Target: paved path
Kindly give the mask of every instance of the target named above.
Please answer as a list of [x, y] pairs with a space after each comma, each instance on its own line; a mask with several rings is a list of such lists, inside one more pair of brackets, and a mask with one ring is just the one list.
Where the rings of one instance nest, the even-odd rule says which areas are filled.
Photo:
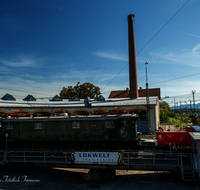
[[96, 183], [89, 181], [84, 180], [84, 175], [89, 171], [86, 169], [74, 169], [56, 168], [52, 168], [45, 166], [40, 167], [36, 166], [18, 165], [12, 166], [0, 166], [0, 190], [19, 190], [56, 190], [56, 189], [60, 190], [64, 189], [71, 190], [85, 190], [89, 189], [110, 190], [152, 190], [174, 190], [187, 190], [189, 189], [200, 190], [200, 181], [199, 177], [195, 182], [184, 182], [182, 181], [180, 173], [161, 172], [129, 171], [116, 171], [116, 176], [114, 180], [103, 184]]

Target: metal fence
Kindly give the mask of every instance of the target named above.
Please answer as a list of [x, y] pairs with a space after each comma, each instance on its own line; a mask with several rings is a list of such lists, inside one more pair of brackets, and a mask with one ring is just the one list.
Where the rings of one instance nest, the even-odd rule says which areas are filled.
[[[0, 150], [0, 160], [2, 164], [5, 163], [40, 163], [45, 164], [50, 163], [54, 164], [58, 163], [63, 164], [67, 164], [71, 163], [71, 152], [68, 150], [33, 150], [9, 150], [7, 154], [6, 151]], [[132, 150], [128, 151], [125, 151], [122, 155], [122, 162], [119, 164], [128, 166], [139, 165], [160, 166], [176, 166], [180, 167], [180, 153], [176, 152], [154, 151], [137, 151]]]
[[127, 151], [129, 152], [124, 152], [123, 161], [128, 165], [143, 165], [160, 166], [180, 166], [180, 154], [176, 152], [172, 152], [154, 151]]

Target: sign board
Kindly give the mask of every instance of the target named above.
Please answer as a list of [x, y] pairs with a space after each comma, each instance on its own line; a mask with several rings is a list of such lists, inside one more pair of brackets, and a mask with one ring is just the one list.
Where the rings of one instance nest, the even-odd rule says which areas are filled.
[[118, 163], [119, 153], [117, 152], [75, 152], [74, 155], [75, 160], [74, 161], [75, 163], [88, 164], [116, 164]]

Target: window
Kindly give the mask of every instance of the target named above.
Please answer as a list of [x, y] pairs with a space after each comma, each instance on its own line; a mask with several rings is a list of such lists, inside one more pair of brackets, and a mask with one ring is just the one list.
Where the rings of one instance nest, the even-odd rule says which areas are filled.
[[115, 125], [114, 121], [106, 121], [106, 128], [115, 128]]
[[122, 119], [121, 122], [121, 129], [126, 128], [126, 119]]
[[36, 129], [42, 129], [42, 123], [36, 123], [34, 124], [35, 128]]
[[6, 126], [6, 129], [13, 129], [13, 124], [12, 123], [8, 123]]
[[72, 129], [80, 129], [80, 122], [73, 121], [72, 124]]

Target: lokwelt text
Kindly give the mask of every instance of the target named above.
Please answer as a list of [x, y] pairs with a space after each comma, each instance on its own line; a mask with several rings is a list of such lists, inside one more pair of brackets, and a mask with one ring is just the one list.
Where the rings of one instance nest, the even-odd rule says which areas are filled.
[[112, 157], [111, 159], [110, 157], [110, 153], [79, 153], [79, 158], [82, 158], [83, 161], [113, 161]]

